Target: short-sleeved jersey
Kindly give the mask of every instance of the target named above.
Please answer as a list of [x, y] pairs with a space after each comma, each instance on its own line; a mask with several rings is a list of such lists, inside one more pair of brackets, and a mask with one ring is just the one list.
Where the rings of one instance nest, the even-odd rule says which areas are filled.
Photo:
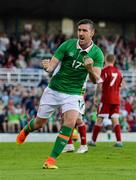
[[111, 104], [120, 104], [120, 88], [122, 80], [122, 75], [119, 69], [113, 66], [108, 66], [104, 68], [101, 73], [102, 85], [102, 93], [101, 102]]
[[75, 94], [79, 95], [84, 93], [85, 91], [85, 84], [88, 73], [88, 72], [84, 65], [84, 57], [87, 56], [93, 59], [94, 63], [94, 65], [93, 66], [102, 68], [103, 66], [104, 57], [103, 53], [99, 47], [93, 43], [89, 51], [83, 50], [77, 46], [78, 42], [78, 40], [76, 39], [72, 39], [65, 41], [56, 51], [54, 55], [60, 62], [58, 70], [53, 76], [49, 84], [49, 87], [54, 90], [65, 93], [70, 94]]

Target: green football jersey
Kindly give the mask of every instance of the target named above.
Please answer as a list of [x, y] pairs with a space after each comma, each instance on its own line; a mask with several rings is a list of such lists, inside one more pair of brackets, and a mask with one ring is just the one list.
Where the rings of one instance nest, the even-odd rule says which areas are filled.
[[84, 57], [88, 56], [93, 59], [94, 63], [93, 66], [103, 68], [104, 56], [101, 50], [98, 46], [93, 43], [89, 51], [81, 49], [78, 44], [78, 40], [76, 39], [70, 39], [61, 44], [56, 51], [54, 55], [60, 62], [60, 67], [57, 73], [52, 77], [50, 82], [49, 85], [50, 88], [59, 92], [67, 93], [68, 94], [79, 95], [84, 93], [85, 91], [85, 85], [88, 73], [88, 72], [84, 65]]

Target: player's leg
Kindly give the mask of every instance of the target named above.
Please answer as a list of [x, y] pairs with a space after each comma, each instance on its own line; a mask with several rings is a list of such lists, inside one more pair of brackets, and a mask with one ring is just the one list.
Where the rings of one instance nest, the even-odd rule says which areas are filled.
[[17, 136], [16, 141], [18, 144], [22, 144], [25, 140], [29, 133], [39, 129], [42, 128], [43, 128], [43, 127], [47, 121], [48, 117], [52, 114], [57, 106], [57, 105], [55, 106], [49, 105], [43, 104], [45, 105], [40, 105], [38, 109], [37, 116], [36, 118], [31, 120], [20, 132]]
[[117, 118], [112, 118], [113, 125], [116, 138], [116, 142], [115, 147], [122, 147], [123, 146], [122, 142], [121, 133], [121, 127]]
[[92, 131], [92, 136], [91, 140], [88, 144], [92, 146], [96, 146], [96, 142], [99, 132], [100, 132], [103, 125], [103, 118], [108, 118], [109, 114], [109, 108], [108, 104], [100, 103], [99, 108], [98, 106], [97, 116], [98, 116], [95, 124]]
[[64, 113], [64, 124], [62, 126], [58, 136], [57, 137], [52, 151], [50, 155], [44, 163], [44, 168], [49, 168], [53, 169], [55, 165], [56, 161], [56, 159], [61, 153], [68, 142], [69, 139], [71, 135], [72, 131], [75, 126], [76, 121], [78, 117], [79, 112], [75, 110], [69, 110], [65, 112]]
[[[31, 120], [21, 131], [17, 136], [16, 140], [18, 144], [22, 144], [25, 140], [29, 133], [39, 129], [42, 128], [47, 121], [47, 119], [50, 115], [55, 109], [57, 105], [56, 106], [52, 105], [47, 105], [49, 104], [48, 102], [50, 102], [54, 103], [54, 98], [50, 92], [50, 89], [46, 88], [43, 93], [41, 98], [40, 103], [37, 114], [37, 117], [36, 118]], [[48, 103], [46, 105], [45, 102], [46, 102]]]
[[[73, 129], [70, 137], [68, 141], [68, 142], [64, 148], [62, 152], [64, 153], [69, 152], [73, 152], [75, 149], [73, 142], [72, 136], [73, 138], [73, 130], [75, 129]], [[61, 117], [61, 127], [63, 125], [64, 121], [64, 114], [62, 114]]]
[[121, 133], [121, 126], [120, 126], [118, 118], [119, 118], [119, 110], [120, 106], [118, 105], [112, 105], [111, 110], [110, 116], [111, 116], [112, 121], [115, 134], [116, 138], [116, 142], [115, 147], [122, 147], [123, 146], [122, 142]]
[[82, 115], [80, 114], [77, 120], [77, 124], [76, 122], [77, 126], [77, 128], [80, 135], [80, 138], [81, 144], [78, 150], [77, 149], [77, 153], [84, 153], [88, 151], [88, 149], [86, 137], [86, 126], [83, 120], [82, 119]]
[[95, 146], [96, 146], [96, 142], [99, 132], [101, 131], [103, 119], [102, 117], [98, 117], [92, 131], [92, 135], [91, 140], [88, 144], [88, 145]]
[[[86, 126], [83, 120], [82, 121], [82, 116], [80, 113], [76, 123], [76, 126], [80, 135], [80, 138], [81, 144], [78, 150], [77, 149], [77, 153], [84, 153], [88, 151], [88, 148], [86, 140]], [[76, 129], [73, 129], [72, 133], [69, 139], [68, 143], [65, 147], [63, 151], [64, 152], [72, 152], [76, 149], [75, 148], [73, 144], [73, 140], [74, 132]]]
[[84, 98], [81, 96], [70, 95], [66, 95], [62, 94], [62, 101], [65, 102], [61, 107], [62, 111], [63, 114], [64, 112], [64, 122], [59, 133], [59, 134], [56, 139], [52, 152], [51, 151], [50, 155], [44, 163], [44, 166], [48, 168], [50, 163], [50, 161], [55, 163], [56, 159], [61, 153], [66, 145], [67, 144], [72, 132], [73, 128], [74, 128], [78, 117], [81, 112], [82, 107], [81, 107], [79, 102]]
[[41, 128], [42, 128], [47, 121], [47, 119], [45, 118], [41, 118], [37, 116], [36, 118], [31, 120], [20, 132], [17, 136], [16, 138], [16, 142], [19, 144], [22, 144], [25, 140], [29, 133], [35, 131], [33, 130], [37, 130]]
[[117, 118], [112, 118], [112, 119], [114, 130], [116, 137], [116, 141], [117, 141], [115, 145], [116, 146], [122, 147], [123, 143], [122, 145], [121, 134], [121, 128], [119, 122]]
[[73, 133], [74, 129], [73, 129], [70, 137], [67, 144], [63, 150], [62, 152], [64, 153], [65, 152], [73, 152], [75, 149], [73, 142]]
[[[75, 129], [75, 127], [73, 130], [67, 145], [65, 147], [63, 151], [64, 152], [70, 152], [74, 151], [75, 147], [74, 149], [73, 140], [74, 136], [77, 136], [77, 131], [78, 128], [78, 131], [80, 135], [81, 143], [80, 147], [77, 151], [77, 153], [84, 153], [88, 151], [88, 148], [86, 142], [86, 126], [82, 119], [82, 115], [84, 114], [85, 110], [85, 103], [83, 99], [79, 99], [81, 100], [79, 101], [78, 102], [80, 106], [80, 111], [79, 116], [77, 120], [76, 125], [77, 128], [77, 129]], [[63, 115], [62, 118], [63, 120]]]

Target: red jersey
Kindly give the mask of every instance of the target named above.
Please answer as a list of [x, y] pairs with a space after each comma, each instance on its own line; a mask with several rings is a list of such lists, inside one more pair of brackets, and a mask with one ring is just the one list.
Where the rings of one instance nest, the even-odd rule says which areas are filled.
[[120, 104], [120, 88], [122, 80], [122, 75], [119, 69], [116, 67], [110, 65], [103, 68], [101, 75], [102, 83], [102, 94], [101, 101], [102, 103], [115, 104]]

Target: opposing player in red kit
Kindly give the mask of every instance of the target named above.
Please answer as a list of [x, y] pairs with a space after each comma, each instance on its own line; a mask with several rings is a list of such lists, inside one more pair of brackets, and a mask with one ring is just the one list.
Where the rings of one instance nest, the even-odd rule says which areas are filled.
[[110, 54], [106, 56], [105, 61], [105, 66], [102, 71], [101, 74], [101, 79], [99, 83], [103, 83], [101, 85], [101, 100], [98, 109], [97, 120], [95, 124], [93, 129], [92, 138], [90, 142], [89, 141], [89, 145], [96, 146], [96, 140], [99, 133], [101, 129], [103, 120], [105, 118], [110, 118], [112, 121], [113, 126], [116, 137], [117, 143], [116, 141], [115, 147], [121, 147], [123, 146], [121, 138], [121, 129], [118, 118], [119, 118], [120, 104], [120, 90], [122, 79], [122, 75], [120, 71], [117, 67], [114, 66], [115, 62], [115, 56], [111, 54]]

